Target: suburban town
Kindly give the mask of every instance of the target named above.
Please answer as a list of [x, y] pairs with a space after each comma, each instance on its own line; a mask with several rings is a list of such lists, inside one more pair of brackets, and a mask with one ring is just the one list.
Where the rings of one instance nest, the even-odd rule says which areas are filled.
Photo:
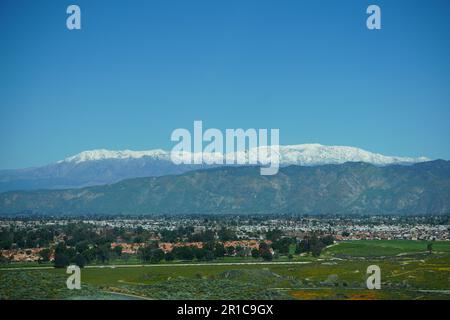
[[[0, 242], [2, 262], [30, 262], [55, 261], [55, 247], [63, 243], [69, 248], [82, 244], [88, 247], [97, 246], [96, 237], [105, 238], [111, 252], [116, 252], [120, 256], [129, 258], [138, 255], [143, 248], [160, 249], [165, 256], [184, 247], [196, 249], [206, 249], [213, 243], [219, 243], [225, 251], [223, 255], [236, 256], [252, 256], [252, 251], [260, 249], [261, 243], [266, 244], [271, 255], [276, 255], [278, 250], [274, 242], [284, 238], [287, 246], [293, 243], [301, 243], [313, 235], [320, 238], [331, 237], [333, 243], [350, 240], [407, 240], [446, 241], [450, 240], [450, 221], [448, 217], [363, 216], [359, 217], [294, 217], [228, 216], [163, 216], [154, 218], [142, 217], [74, 218], [4, 218], [0, 220], [1, 237]], [[90, 243], [85, 237], [82, 241], [71, 241], [78, 236], [71, 233], [77, 226], [81, 226], [94, 234]], [[46, 231], [45, 236], [38, 237], [32, 234]], [[31, 234], [33, 239], [20, 239], [21, 234], [25, 238]], [[42, 255], [43, 250], [48, 257]], [[86, 231], [79, 231], [82, 235]], [[13, 233], [16, 239], [11, 238]]]

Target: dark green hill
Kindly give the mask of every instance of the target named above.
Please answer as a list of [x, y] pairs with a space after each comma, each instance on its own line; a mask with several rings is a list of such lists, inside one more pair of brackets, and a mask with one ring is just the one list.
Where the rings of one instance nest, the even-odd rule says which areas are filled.
[[55, 214], [186, 214], [205, 213], [210, 214], [233, 213], [351, 214], [450, 214], [450, 161], [437, 160], [408, 166], [397, 165], [380, 167], [364, 163], [350, 163], [309, 167], [295, 166], [282, 168], [276, 176], [261, 176], [259, 169], [255, 167], [223, 168], [195, 171], [179, 175], [125, 180], [115, 184], [78, 189], [8, 192], [0, 194], [0, 214], [26, 213]]

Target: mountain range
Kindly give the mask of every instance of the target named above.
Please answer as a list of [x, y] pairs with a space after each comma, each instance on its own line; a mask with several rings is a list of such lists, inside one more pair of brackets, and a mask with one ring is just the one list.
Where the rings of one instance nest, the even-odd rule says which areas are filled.
[[[176, 165], [171, 161], [170, 152], [159, 149], [146, 151], [113, 151], [101, 149], [97, 150], [85, 151], [52, 164], [40, 167], [10, 170], [0, 170], [0, 192], [17, 190], [56, 189], [76, 188], [114, 183], [126, 179], [142, 177], [153, 177], [182, 174], [189, 171], [214, 167], [219, 165]], [[318, 144], [300, 144], [302, 145], [279, 146], [280, 166], [298, 165], [305, 166], [314, 166], [328, 164], [341, 164], [347, 162], [363, 162], [379, 166], [383, 166], [395, 164], [412, 164], [431, 160], [425, 157], [412, 158], [408, 157], [385, 156], [358, 148], [342, 146], [326, 146]], [[203, 158], [226, 158], [231, 154], [203, 154]], [[246, 155], [259, 151], [255, 148], [249, 151]], [[191, 154], [192, 158], [198, 157], [200, 154]]]
[[332, 164], [312, 166], [302, 166], [292, 165], [281, 168], [278, 174], [271, 176], [261, 176], [258, 167], [223, 167], [197, 170], [175, 175], [129, 179], [108, 185], [62, 190], [13, 191], [0, 194], [0, 214], [34, 213], [39, 214], [84, 214], [88, 215], [105, 214], [254, 214], [417, 214], [450, 214], [450, 161], [436, 160], [408, 165], [394, 165], [379, 166], [362, 162], [347, 162], [343, 164]]

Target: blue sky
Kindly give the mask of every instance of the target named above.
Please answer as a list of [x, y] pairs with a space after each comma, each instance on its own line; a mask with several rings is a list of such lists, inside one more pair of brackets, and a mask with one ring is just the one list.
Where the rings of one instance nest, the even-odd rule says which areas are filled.
[[[101, 1], [97, 0], [45, 1], [1, 0], [0, 6], [0, 168], [17, 168], [47, 164], [84, 150], [100, 148], [137, 150], [159, 148], [169, 149], [175, 144], [170, 141], [170, 133], [177, 128], [192, 128], [193, 120], [202, 120], [206, 128], [280, 128], [280, 144], [319, 143], [330, 145], [350, 145], [389, 155], [416, 156], [450, 159], [450, 18], [450, 2], [446, 0], [415, 1], [345, 0], [313, 1], [221, 0]], [[369, 31], [366, 27], [366, 9], [369, 4], [378, 4], [382, 11], [382, 31]], [[69, 4], [80, 5], [82, 13], [82, 31], [69, 31], [66, 27], [66, 9]]]

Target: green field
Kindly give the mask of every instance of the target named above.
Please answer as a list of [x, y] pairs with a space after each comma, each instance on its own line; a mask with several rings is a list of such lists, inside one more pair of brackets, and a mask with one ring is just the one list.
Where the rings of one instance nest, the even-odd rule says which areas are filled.
[[[434, 242], [432, 254], [426, 252], [428, 242], [388, 240], [390, 241], [355, 241], [343, 242], [327, 248], [319, 258], [297, 256], [292, 264], [286, 264], [287, 259], [282, 257], [273, 264], [251, 264], [239, 265], [230, 263], [255, 261], [251, 259], [225, 259], [206, 265], [180, 265], [180, 261], [165, 265], [151, 265], [131, 267], [118, 266], [112, 267], [90, 267], [82, 270], [83, 289], [79, 291], [71, 291], [65, 288], [66, 273], [63, 269], [25, 270], [14, 268], [0, 270], [0, 298], [5, 299], [17, 298], [22, 299], [99, 299], [122, 298], [177, 299], [450, 299], [450, 242]], [[365, 286], [367, 266], [375, 264], [381, 268], [382, 290], [367, 290]]]
[[[390, 256], [422, 252], [426, 252], [428, 243], [431, 243], [427, 241], [392, 240], [361, 240], [357, 241], [353, 241], [341, 242], [338, 246], [334, 246], [328, 249], [327, 253], [334, 255], [344, 255], [358, 257], [369, 257]], [[435, 241], [433, 244], [433, 251], [438, 252], [450, 252], [450, 242], [440, 241]]]

